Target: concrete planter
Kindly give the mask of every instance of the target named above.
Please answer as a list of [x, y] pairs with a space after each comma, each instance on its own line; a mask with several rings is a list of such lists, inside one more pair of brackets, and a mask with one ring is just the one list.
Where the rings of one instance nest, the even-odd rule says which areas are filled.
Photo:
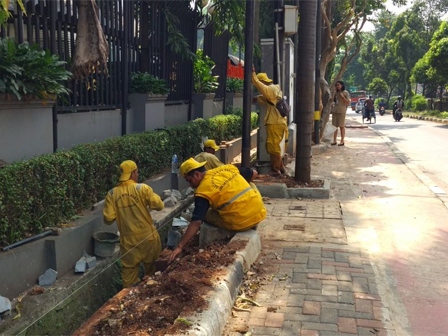
[[7, 162], [30, 158], [36, 156], [53, 152], [53, 108], [55, 101], [47, 101], [45, 104], [39, 99], [32, 98], [27, 101], [19, 101], [14, 97], [8, 97], [4, 94], [0, 94], [0, 142], [2, 145], [0, 149], [0, 159]]
[[213, 106], [215, 94], [211, 93], [203, 94], [205, 93], [193, 93], [192, 97], [193, 107], [192, 119], [202, 118], [206, 119], [213, 116]]
[[130, 104], [133, 111], [133, 132], [142, 132], [165, 127], [165, 103], [168, 95], [155, 95], [149, 94], [131, 93], [129, 97]]
[[233, 102], [233, 107], [236, 108], [243, 108], [243, 93], [234, 93]]
[[262, 196], [266, 197], [275, 198], [296, 198], [319, 199], [329, 199], [330, 195], [330, 179], [324, 179], [324, 186], [321, 188], [289, 188], [283, 183], [257, 183], [256, 185]]
[[231, 106], [235, 108], [243, 108], [243, 93], [227, 92], [226, 93], [226, 106]]
[[225, 96], [226, 102], [226, 107], [233, 107], [233, 105], [234, 97], [236, 93], [234, 92], [226, 92]]
[[[234, 160], [234, 158], [241, 154], [242, 142], [242, 138], [239, 138], [232, 140], [225, 143], [225, 148], [223, 145], [221, 148], [216, 154], [222, 163], [229, 164]], [[257, 144], [258, 129], [251, 131], [251, 138], [250, 142], [251, 144], [250, 149], [256, 148]]]

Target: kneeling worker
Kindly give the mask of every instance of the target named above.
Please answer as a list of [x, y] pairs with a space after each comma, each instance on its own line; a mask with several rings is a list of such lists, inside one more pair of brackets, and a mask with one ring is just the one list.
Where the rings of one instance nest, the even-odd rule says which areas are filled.
[[236, 231], [246, 231], [254, 227], [266, 217], [266, 210], [263, 203], [261, 195], [257, 190], [253, 189], [240, 173], [237, 167], [230, 165], [226, 165], [207, 171], [204, 166], [204, 162], [200, 163], [191, 157], [180, 166], [180, 173], [195, 191], [195, 207], [191, 221], [184, 235], [176, 248], [170, 255], [169, 260], [172, 262], [185, 246], [195, 235], [204, 221], [210, 224], [224, 229]]
[[204, 151], [196, 156], [195, 160], [199, 162], [206, 162], [205, 165], [205, 170], [209, 170], [225, 165], [215, 156], [216, 150], [217, 152], [220, 148], [216, 144], [215, 140], [210, 139], [204, 142]]
[[135, 161], [127, 160], [120, 164], [121, 175], [119, 179], [119, 184], [108, 192], [106, 197], [105, 204], [103, 211], [104, 223], [110, 225], [116, 220], [120, 236], [120, 244], [122, 268], [121, 273], [124, 287], [129, 287], [139, 282], [139, 267], [141, 262], [143, 262], [146, 275], [151, 275], [155, 272], [154, 262], [159, 256], [161, 252], [161, 242], [159, 234], [153, 224], [152, 218], [148, 209], [161, 210], [164, 208], [164, 204], [160, 197], [153, 192], [152, 188], [145, 184], [138, 184], [138, 169]]

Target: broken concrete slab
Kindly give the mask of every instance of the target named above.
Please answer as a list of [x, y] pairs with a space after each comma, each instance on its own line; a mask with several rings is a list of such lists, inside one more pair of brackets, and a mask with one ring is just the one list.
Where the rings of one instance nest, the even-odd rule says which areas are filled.
[[1, 296], [0, 297], [0, 315], [7, 315], [10, 313], [11, 309], [11, 303], [9, 299], [5, 297]]
[[174, 207], [177, 203], [177, 201], [175, 197], [171, 195], [172, 196], [170, 196], [163, 201], [165, 205], [165, 207]]
[[182, 190], [181, 195], [182, 195], [182, 199], [184, 199], [189, 196], [194, 194], [194, 189], [190, 187], [189, 187], [186, 189]]
[[50, 286], [54, 284], [57, 278], [58, 272], [50, 268], [48, 269], [47, 269], [45, 273], [38, 278], [39, 284], [41, 286]]
[[171, 189], [172, 195], [170, 195], [176, 198], [176, 201], [179, 201], [183, 199], [181, 193], [177, 190], [173, 189], [172, 191]]
[[87, 258], [83, 257], [76, 262], [75, 269], [75, 273], [85, 273], [87, 266], [86, 259]]
[[87, 267], [89, 270], [96, 266], [97, 261], [95, 256], [91, 256], [91, 257], [86, 258]]
[[172, 196], [172, 191], [170, 190], [164, 190], [162, 193], [162, 198], [164, 199], [168, 198]]

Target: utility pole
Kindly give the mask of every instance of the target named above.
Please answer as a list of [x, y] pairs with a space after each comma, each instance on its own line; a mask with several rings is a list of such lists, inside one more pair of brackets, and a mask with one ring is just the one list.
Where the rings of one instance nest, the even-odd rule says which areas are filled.
[[285, 39], [284, 34], [284, 0], [275, 0], [274, 15], [274, 62], [273, 66], [274, 82], [275, 84], [279, 84], [281, 89], [284, 90], [283, 86], [284, 81], [283, 76], [284, 70], [283, 72], [284, 66], [283, 60], [284, 52], [284, 43]]
[[315, 73], [315, 101], [314, 124], [314, 143], [319, 145], [320, 141], [320, 118], [321, 120], [320, 111], [320, 75], [321, 47], [321, 32], [322, 28], [321, 7], [321, 0], [317, 0], [316, 28], [316, 40]]
[[253, 63], [253, 55], [254, 33], [254, 0], [246, 0], [245, 34], [244, 82], [243, 109], [243, 118], [242, 141], [242, 167], [250, 168], [250, 136], [252, 93], [252, 82], [251, 82]]

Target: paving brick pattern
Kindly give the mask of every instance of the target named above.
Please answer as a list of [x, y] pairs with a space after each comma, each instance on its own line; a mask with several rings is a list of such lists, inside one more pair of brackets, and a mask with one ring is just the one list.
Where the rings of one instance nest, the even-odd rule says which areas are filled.
[[[356, 335], [395, 335], [387, 321], [383, 321], [383, 313], [385, 309], [377, 292], [371, 290], [375, 284], [375, 276], [372, 270], [369, 256], [361, 251], [345, 248], [335, 248], [304, 245], [296, 247], [285, 247], [277, 250], [269, 261], [275, 265], [276, 275], [272, 281], [262, 287], [257, 294], [256, 300], [263, 307], [254, 307], [243, 319], [238, 313], [238, 318], [232, 318], [228, 323], [227, 330], [240, 330], [244, 327], [254, 335], [264, 336], [269, 335], [289, 336], [302, 335], [322, 336], [329, 335], [333, 336]], [[228, 332], [225, 336], [239, 335]]]

